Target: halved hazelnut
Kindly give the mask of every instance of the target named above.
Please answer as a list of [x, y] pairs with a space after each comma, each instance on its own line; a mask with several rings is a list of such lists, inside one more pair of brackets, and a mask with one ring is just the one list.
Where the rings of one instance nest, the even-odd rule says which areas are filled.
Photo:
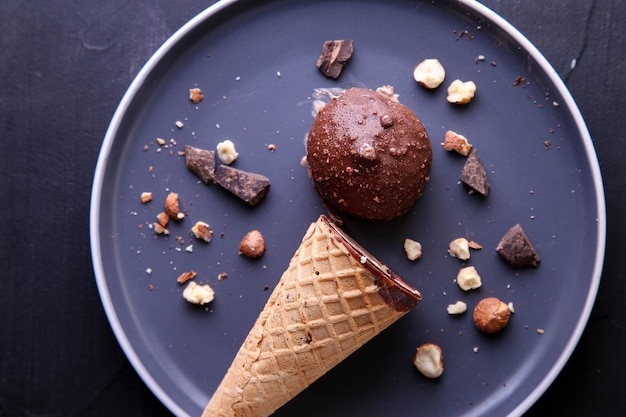
[[444, 369], [443, 366], [443, 357], [442, 350], [438, 345], [431, 343], [425, 343], [418, 347], [414, 356], [413, 362], [417, 369], [425, 376], [429, 378], [437, 378], [442, 375]]

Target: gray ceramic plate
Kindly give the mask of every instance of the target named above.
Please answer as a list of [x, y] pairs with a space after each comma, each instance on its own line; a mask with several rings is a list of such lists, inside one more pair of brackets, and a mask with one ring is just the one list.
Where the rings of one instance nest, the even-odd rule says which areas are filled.
[[[304, 154], [303, 139], [310, 126], [313, 92], [315, 88], [393, 85], [403, 102], [422, 118], [434, 143], [433, 175], [421, 200], [406, 217], [382, 224], [347, 219], [345, 230], [424, 294], [419, 306], [275, 414], [279, 416], [482, 415], [517, 415], [529, 408], [555, 378], [578, 342], [595, 299], [604, 254], [605, 216], [602, 183], [591, 139], [572, 97], [543, 56], [513, 27], [489, 10], [474, 2], [406, 0], [374, 1], [244, 1], [221, 1], [191, 20], [156, 52], [133, 82], [113, 118], [105, 138], [95, 174], [91, 211], [91, 237], [94, 267], [103, 305], [121, 346], [143, 380], [175, 415], [199, 415], [300, 242], [308, 225], [324, 212], [299, 161]], [[233, 140], [240, 154], [235, 167], [266, 175], [273, 183], [268, 197], [253, 210], [215, 185], [203, 185], [186, 167], [180, 152], [185, 144], [212, 149], [225, 138]], [[448, 128], [466, 135], [475, 147], [487, 169], [492, 189], [487, 199], [471, 193], [457, 182], [464, 158], [443, 151], [439, 144]], [[514, 303], [515, 312], [507, 329], [493, 338], [476, 331], [470, 313], [455, 318], [446, 314], [447, 305], [461, 299], [472, 309], [479, 299], [492, 295]], [[494, 248], [506, 230], [518, 222], [524, 227], [543, 260], [537, 269], [512, 270], [499, 258]], [[314, 64], [326, 39], [354, 39], [355, 54], [337, 82], [321, 76]], [[439, 380], [426, 380], [411, 364], [415, 348], [423, 342], [437, 342], [444, 350], [445, 372]], [[188, 217], [179, 224], [170, 225], [170, 237], [157, 236], [150, 227], [169, 190], [177, 192]], [[195, 269], [198, 281], [211, 283], [217, 298], [207, 309], [184, 302], [177, 275]], [[413, 67], [424, 58], [438, 58], [448, 71], [445, 85], [430, 93], [412, 80]], [[446, 103], [446, 85], [456, 78], [475, 81], [479, 91], [471, 104], [461, 108]], [[260, 229], [269, 245], [262, 259], [253, 262], [237, 254], [239, 239], [250, 229]], [[464, 264], [446, 254], [448, 241], [463, 236], [484, 245]], [[464, 294], [453, 281], [462, 265], [474, 265], [483, 278], [483, 288]], [[210, 244], [196, 242], [188, 231], [196, 220], [208, 221], [216, 232]], [[403, 241], [408, 236], [423, 243], [424, 257], [413, 264], [404, 256]], [[200, 87], [206, 98], [196, 105], [187, 98], [189, 88]], [[138, 200], [143, 191], [153, 192], [154, 201], [145, 205]], [[157, 136], [168, 142], [164, 147], [156, 143]], [[217, 281], [221, 272], [227, 272], [228, 279]], [[526, 82], [514, 86], [520, 75]]]

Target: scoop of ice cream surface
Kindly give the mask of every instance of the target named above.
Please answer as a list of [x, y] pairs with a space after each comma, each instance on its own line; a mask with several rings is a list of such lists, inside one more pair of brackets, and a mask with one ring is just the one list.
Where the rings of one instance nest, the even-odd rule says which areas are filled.
[[307, 156], [309, 175], [316, 190], [327, 207], [361, 218], [376, 220], [388, 220], [402, 215], [409, 211], [421, 196], [428, 180], [432, 163], [432, 146], [424, 125], [414, 112], [407, 107], [372, 90], [360, 88], [351, 88], [330, 102], [320, 110], [311, 127], [307, 141]]

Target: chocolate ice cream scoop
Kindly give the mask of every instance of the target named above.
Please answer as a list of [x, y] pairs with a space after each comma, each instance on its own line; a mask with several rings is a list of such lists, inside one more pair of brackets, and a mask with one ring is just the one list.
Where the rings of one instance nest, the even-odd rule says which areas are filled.
[[429, 175], [432, 163], [432, 146], [424, 125], [412, 110], [370, 89], [352, 88], [333, 100], [321, 109], [312, 125], [307, 141], [307, 158], [310, 177], [317, 192], [328, 207], [361, 218], [376, 220], [388, 220], [402, 215], [409, 211], [421, 196]]

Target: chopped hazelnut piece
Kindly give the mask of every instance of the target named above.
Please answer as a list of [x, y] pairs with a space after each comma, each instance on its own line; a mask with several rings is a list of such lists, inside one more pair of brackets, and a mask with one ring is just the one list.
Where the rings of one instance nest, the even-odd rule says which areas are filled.
[[422, 255], [422, 245], [418, 242], [407, 237], [404, 241], [404, 249], [408, 259], [412, 261], [419, 259]]
[[190, 281], [185, 289], [184, 288], [183, 295], [184, 299], [193, 304], [197, 304], [202, 305], [207, 304], [214, 300], [215, 295], [214, 291], [208, 284], [200, 285], [193, 281]]
[[180, 212], [178, 194], [174, 192], [170, 192], [166, 198], [164, 205], [165, 212], [171, 219], [176, 220], [181, 220], [184, 216], [184, 214]]
[[195, 237], [206, 242], [211, 242], [213, 236], [213, 232], [209, 224], [202, 221], [197, 221], [191, 230]]
[[443, 149], [447, 151], [455, 151], [460, 154], [464, 156], [468, 156], [473, 146], [469, 143], [466, 137], [453, 131], [449, 130], [445, 133]]
[[448, 251], [450, 255], [461, 260], [467, 260], [470, 258], [469, 243], [466, 238], [457, 238], [450, 242]]
[[220, 160], [223, 164], [229, 165], [236, 160], [239, 154], [236, 150], [234, 143], [230, 140], [227, 139], [217, 144], [217, 153]]
[[461, 268], [458, 272], [456, 279], [457, 284], [462, 290], [467, 291], [478, 288], [482, 286], [482, 280], [474, 266], [468, 266], [470, 267]]
[[462, 301], [458, 301], [454, 304], [449, 304], [447, 308], [447, 310], [448, 314], [453, 315], [457, 315], [465, 313], [467, 309], [467, 304]]
[[203, 100], [204, 97], [202, 93], [200, 88], [193, 88], [189, 90], [189, 98], [192, 102], [197, 103], [198, 103]]
[[418, 347], [414, 356], [413, 362], [417, 369], [425, 376], [429, 378], [437, 378], [441, 376], [443, 372], [443, 355], [442, 350], [438, 345], [431, 343], [425, 343]]
[[179, 275], [177, 279], [177, 281], [179, 284], [183, 284], [197, 276], [197, 274], [196, 272], [192, 270], [192, 271], [185, 272]]
[[151, 201], [152, 201], [153, 196], [151, 192], [142, 192], [140, 197], [140, 201], [145, 204]]
[[458, 79], [457, 79], [452, 82], [448, 88], [447, 93], [448, 91], [447, 101], [454, 104], [467, 104], [471, 101], [475, 94], [477, 88], [475, 83], [471, 81], [464, 82]]
[[445, 70], [444, 68], [438, 59], [426, 59], [418, 64], [414, 69], [413, 75], [416, 82], [429, 89], [433, 89], [439, 87], [443, 82], [445, 78]]

